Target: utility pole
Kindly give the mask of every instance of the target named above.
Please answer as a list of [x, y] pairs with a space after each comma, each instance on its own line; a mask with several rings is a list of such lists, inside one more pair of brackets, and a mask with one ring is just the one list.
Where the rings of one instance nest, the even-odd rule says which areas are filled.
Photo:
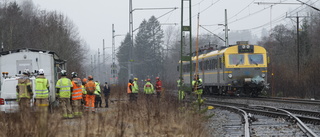
[[108, 80], [104, 78], [107, 76], [106, 69], [106, 63], [105, 58], [106, 60], [105, 55], [105, 42], [103, 38], [103, 61], [102, 59], [103, 65], [103, 80], [107, 81]]
[[98, 60], [97, 67], [98, 67], [97, 80], [101, 82], [100, 75], [100, 71], [101, 73], [100, 68], [100, 52], [98, 47]]
[[225, 43], [226, 45], [224, 46], [228, 47], [229, 45], [228, 33], [229, 29], [228, 28], [227, 15], [227, 9], [225, 9]]
[[112, 66], [111, 70], [112, 80], [112, 84], [116, 84], [116, 76], [114, 76], [118, 73], [116, 71], [115, 56], [115, 35], [114, 24], [112, 24], [112, 64], [111, 68]]
[[[299, 18], [302, 17], [308, 17], [306, 16], [299, 16], [297, 11], [297, 16], [287, 16], [287, 18], [296, 18], [297, 22], [296, 20], [297, 26], [296, 30], [297, 32], [297, 78], [298, 76], [297, 81], [298, 84], [297, 85], [300, 83], [300, 43], [299, 28], [299, 24], [300, 26], [299, 21], [300, 23]], [[300, 89], [300, 86], [297, 88]]]
[[224, 32], [225, 30], [225, 38], [224, 43], [225, 41], [225, 47], [228, 47], [229, 45], [228, 33], [229, 29], [228, 29], [227, 14], [227, 9], [225, 9], [225, 24], [217, 24], [220, 26], [224, 26], [225, 27]]
[[93, 72], [93, 56], [91, 54], [91, 73], [90, 71], [91, 74], [89, 75], [94, 75]]
[[172, 9], [172, 10], [164, 14], [157, 18], [158, 19], [171, 12], [172, 12], [172, 11], [177, 9], [177, 7], [169, 8], [137, 8], [133, 9], [132, 5], [132, 0], [129, 0], [129, 32], [131, 36], [131, 41], [129, 55], [128, 72], [128, 76], [130, 80], [130, 77], [132, 77], [134, 72], [134, 68], [132, 64], [134, 61], [134, 54], [132, 52], [134, 43], [134, 39], [133, 32], [139, 28], [136, 29], [133, 29], [133, 11], [140, 10], [161, 10]]
[[[189, 89], [191, 92], [192, 86], [192, 81], [193, 73], [192, 64], [193, 64], [191, 59], [192, 57], [192, 23], [192, 9], [191, 0], [187, 0], [188, 3], [189, 1], [189, 13], [188, 15], [189, 19], [189, 23], [188, 25], [184, 25], [184, 11], [184, 4], [185, 0], [181, 0], [181, 46], [180, 55], [181, 53], [180, 62], [180, 81], [182, 81], [183, 75], [182, 76], [183, 65], [183, 61], [189, 61], [190, 63], [190, 80], [189, 78], [190, 85]], [[187, 32], [189, 32], [189, 36], [190, 42], [189, 41], [190, 46], [189, 51], [189, 55], [185, 56], [183, 55], [184, 51], [183, 53], [184, 34], [185, 30]]]
[[133, 53], [132, 55], [133, 43], [133, 15], [132, 11], [133, 13], [132, 4], [132, 0], [129, 0], [129, 30], [131, 38], [130, 46], [129, 51], [128, 67], [128, 79], [131, 79], [131, 73], [132, 73], [131, 71], [132, 61], [132, 57]]

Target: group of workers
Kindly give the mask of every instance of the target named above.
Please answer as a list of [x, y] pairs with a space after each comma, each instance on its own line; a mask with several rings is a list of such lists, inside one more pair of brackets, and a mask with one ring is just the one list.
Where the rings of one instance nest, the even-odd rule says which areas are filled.
[[[71, 73], [71, 79], [67, 78], [67, 71], [65, 70], [60, 71], [61, 77], [56, 84], [56, 100], [59, 100], [63, 118], [72, 118], [75, 116], [82, 116], [82, 108], [84, 103], [84, 111], [90, 111], [95, 112], [95, 108], [99, 106], [101, 107], [102, 102], [101, 99], [101, 92], [100, 85], [98, 81], [94, 81], [92, 76], [90, 74], [88, 77], [81, 80], [76, 72]], [[35, 80], [35, 102], [34, 104], [39, 111], [47, 112], [49, 104], [49, 81], [45, 78], [43, 69], [39, 69], [38, 74]], [[18, 84], [16, 87], [20, 110], [26, 109], [30, 104], [30, 100], [33, 96], [32, 86], [28, 70], [24, 70], [23, 74], [18, 80]], [[143, 91], [148, 97], [155, 93], [159, 99], [162, 91], [162, 82], [159, 77], [156, 77], [156, 81], [154, 85], [149, 81], [152, 81], [148, 78], [143, 88]], [[132, 81], [130, 78], [127, 88], [127, 92], [129, 97], [129, 101], [136, 101], [138, 93], [139, 93], [138, 78], [134, 78]], [[202, 80], [198, 77], [200, 76], [196, 74], [192, 82], [192, 90], [200, 99], [203, 91]], [[183, 78], [179, 78], [178, 82], [178, 98], [180, 101], [185, 99], [185, 87], [184, 83]], [[104, 92], [106, 106], [104, 106], [109, 108], [108, 101], [110, 94], [110, 87], [106, 81], [102, 91]]]
[[[158, 99], [159, 98], [160, 98], [162, 90], [162, 82], [159, 77], [156, 77], [156, 82], [154, 86], [151, 82], [150, 83], [151, 79], [146, 79], [146, 82], [143, 88], [143, 93], [144, 93], [148, 96], [152, 96], [151, 95], [156, 93]], [[128, 84], [127, 87], [127, 92], [129, 97], [129, 101], [136, 101], [138, 93], [139, 93], [138, 78], [136, 78], [132, 79], [134, 80], [130, 79]], [[146, 97], [148, 98], [150, 97]]]
[[[71, 73], [71, 79], [67, 78], [67, 71], [63, 69], [60, 73], [61, 77], [56, 84], [56, 100], [59, 101], [60, 107], [62, 111], [62, 118], [69, 118], [78, 117], [82, 115], [83, 107], [83, 103], [85, 106], [85, 111], [89, 112], [90, 111], [95, 112], [95, 108], [99, 106], [101, 107], [102, 102], [101, 99], [101, 94], [100, 85], [98, 81], [93, 81], [93, 77], [89, 74], [88, 79], [85, 78], [81, 80], [76, 72]], [[35, 102], [34, 104], [37, 110], [47, 112], [49, 104], [49, 81], [45, 78], [43, 69], [39, 69], [38, 74], [35, 80]], [[18, 85], [16, 86], [17, 92], [18, 101], [19, 101], [20, 110], [26, 109], [30, 104], [30, 100], [33, 96], [32, 86], [31, 81], [29, 77], [29, 71], [25, 70], [22, 75], [18, 80]], [[110, 94], [110, 87], [106, 81], [102, 91], [104, 93], [106, 105], [105, 107], [109, 107], [108, 101]]]
[[[192, 90], [195, 95], [197, 95], [197, 98], [200, 99], [202, 98], [203, 91], [202, 80], [199, 76], [200, 75], [195, 75], [191, 84], [192, 84]], [[186, 93], [185, 94], [186, 87], [184, 83], [184, 79], [181, 77], [177, 80], [178, 94], [178, 100], [181, 101], [185, 99]]]

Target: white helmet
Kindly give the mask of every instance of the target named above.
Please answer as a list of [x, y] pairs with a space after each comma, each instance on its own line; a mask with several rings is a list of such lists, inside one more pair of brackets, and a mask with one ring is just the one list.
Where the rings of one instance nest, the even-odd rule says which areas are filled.
[[61, 76], [67, 76], [67, 71], [65, 70], [61, 70]]
[[72, 74], [71, 72], [72, 78], [76, 78], [78, 74], [76, 72], [72, 72]]
[[23, 74], [28, 75], [29, 73], [29, 69], [24, 69]]
[[39, 69], [39, 73], [38, 71], [39, 75], [44, 75], [44, 70], [43, 69]]

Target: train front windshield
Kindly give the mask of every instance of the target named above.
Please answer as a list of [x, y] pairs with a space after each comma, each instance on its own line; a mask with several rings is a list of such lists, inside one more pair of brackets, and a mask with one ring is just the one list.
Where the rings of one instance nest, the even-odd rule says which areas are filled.
[[261, 54], [251, 54], [249, 55], [248, 56], [250, 65], [251, 64], [256, 64], [256, 65], [260, 64], [264, 64], [263, 57], [263, 55]]
[[231, 54], [233, 55], [229, 55], [229, 64], [232, 65], [239, 65], [244, 64], [244, 55], [240, 54]]
[[261, 54], [231, 54], [229, 55], [228, 56], [228, 61], [229, 59], [228, 65], [237, 66], [250, 65], [254, 65], [254, 66], [258, 65], [262, 65], [265, 64], [263, 56], [265, 55]]

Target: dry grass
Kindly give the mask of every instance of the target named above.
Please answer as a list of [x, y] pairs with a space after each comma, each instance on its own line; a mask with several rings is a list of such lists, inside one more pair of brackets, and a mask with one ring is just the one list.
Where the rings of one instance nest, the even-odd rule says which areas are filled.
[[30, 137], [43, 136], [41, 132], [47, 130], [46, 136], [51, 137], [108, 137], [168, 137], [187, 137], [208, 136], [205, 127], [204, 120], [200, 114], [196, 113], [189, 107], [183, 107], [177, 102], [176, 98], [169, 95], [168, 94], [164, 96], [159, 101], [155, 96], [147, 99], [143, 94], [139, 95], [137, 102], [128, 102], [125, 93], [121, 92], [126, 90], [123, 88], [118, 88], [114, 87], [113, 89], [119, 89], [112, 92], [117, 94], [112, 94], [110, 99], [117, 99], [113, 103], [109, 103], [110, 108], [107, 109], [103, 108], [99, 108], [100, 112], [93, 114], [85, 114], [82, 118], [68, 119], [61, 119], [61, 115], [57, 113], [49, 114], [48, 116], [46, 128], [38, 126], [40, 114], [33, 112], [27, 112], [12, 114], [1, 114], [0, 127], [0, 136], [9, 137]]

